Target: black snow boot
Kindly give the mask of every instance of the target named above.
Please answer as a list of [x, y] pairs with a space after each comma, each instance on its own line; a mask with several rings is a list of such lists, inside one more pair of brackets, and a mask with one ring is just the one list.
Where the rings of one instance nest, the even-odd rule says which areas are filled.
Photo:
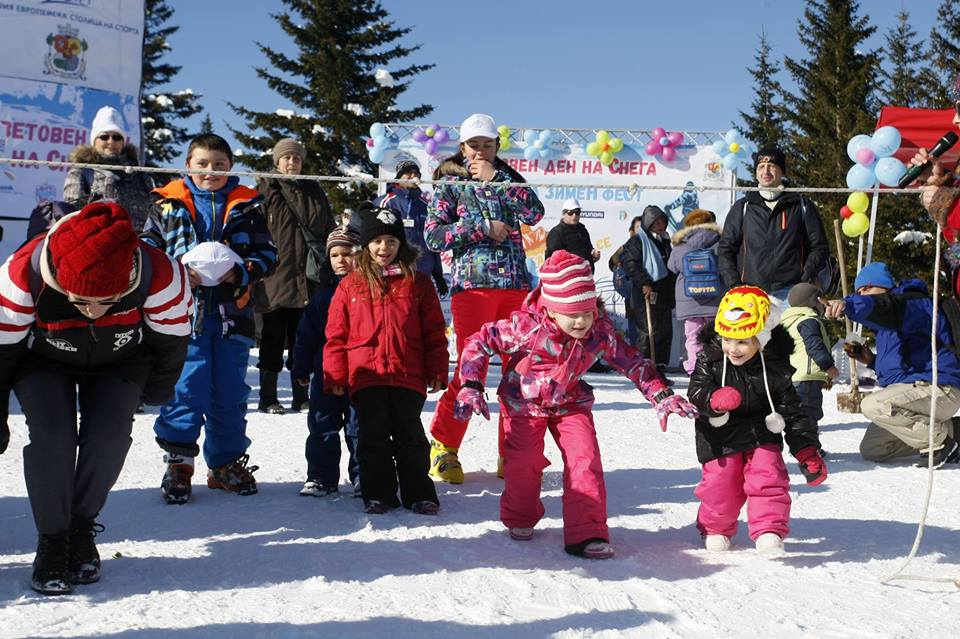
[[71, 594], [72, 588], [69, 577], [69, 538], [68, 534], [48, 535], [39, 535], [37, 552], [33, 564], [33, 571], [31, 585], [36, 592], [46, 595], [56, 595]]
[[285, 410], [279, 402], [277, 396], [277, 391], [278, 373], [261, 369], [259, 375], [260, 384], [258, 410], [265, 413], [282, 415], [285, 414]]
[[74, 518], [71, 525], [70, 537], [69, 558], [70, 579], [73, 584], [89, 584], [99, 581], [101, 573], [101, 560], [94, 541], [95, 536], [104, 530], [104, 526], [91, 519]]

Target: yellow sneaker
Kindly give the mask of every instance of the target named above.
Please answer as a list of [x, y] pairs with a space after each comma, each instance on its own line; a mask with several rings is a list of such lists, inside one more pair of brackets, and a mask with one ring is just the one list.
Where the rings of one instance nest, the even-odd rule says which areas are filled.
[[504, 459], [502, 456], [498, 456], [497, 467], [497, 477], [503, 480], [504, 476]]
[[463, 483], [464, 479], [464, 474], [460, 463], [457, 454], [458, 449], [447, 447], [434, 439], [431, 443], [430, 459], [431, 463], [429, 473], [432, 476], [448, 483], [457, 484]]

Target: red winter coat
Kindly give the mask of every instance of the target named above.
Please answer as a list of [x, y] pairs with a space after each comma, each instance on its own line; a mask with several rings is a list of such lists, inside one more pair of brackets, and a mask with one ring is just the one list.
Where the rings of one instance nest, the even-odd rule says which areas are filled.
[[354, 272], [341, 281], [331, 301], [326, 329], [327, 340], [323, 353], [325, 390], [335, 386], [347, 387], [352, 395], [364, 388], [374, 386], [393, 386], [406, 388], [426, 395], [427, 381], [438, 376], [446, 378], [449, 358], [445, 330], [445, 322], [434, 285], [427, 276], [416, 272], [413, 278], [393, 275], [387, 278], [388, 290], [385, 296], [372, 297], [367, 279], [358, 272]]

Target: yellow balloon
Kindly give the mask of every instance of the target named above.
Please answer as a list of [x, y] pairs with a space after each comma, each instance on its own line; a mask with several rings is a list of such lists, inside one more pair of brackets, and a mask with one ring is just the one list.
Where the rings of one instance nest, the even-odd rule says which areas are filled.
[[600, 161], [605, 167], [611, 164], [614, 158], [613, 154], [608, 151], [604, 151], [600, 156]]
[[866, 233], [869, 228], [869, 218], [863, 213], [856, 213], [843, 221], [842, 228], [845, 235], [849, 237], [857, 237]]
[[609, 147], [612, 152], [616, 153], [622, 150], [623, 146], [623, 141], [619, 138], [613, 138], [609, 140]]
[[504, 150], [505, 151], [510, 149], [511, 147], [511, 143], [508, 137], [507, 138], [501, 139], [500, 150]]
[[510, 130], [508, 126], [504, 125], [500, 125], [497, 130], [501, 138], [502, 137], [509, 136], [510, 134]]
[[586, 151], [589, 155], [594, 156], [598, 156], [600, 153], [600, 145], [596, 142], [590, 142], [586, 147]]
[[865, 193], [859, 192], [854, 192], [849, 195], [847, 202], [847, 206], [855, 213], [865, 213], [869, 207], [870, 202], [869, 198]]
[[425, 130], [425, 134], [429, 137], [433, 137], [435, 135], [436, 131], [431, 127], [427, 127]]
[[610, 141], [610, 135], [606, 130], [602, 130], [596, 133], [596, 142], [602, 145]]
[[736, 153], [740, 150], [740, 145], [737, 143], [732, 143], [729, 145], [729, 149], [731, 153]]

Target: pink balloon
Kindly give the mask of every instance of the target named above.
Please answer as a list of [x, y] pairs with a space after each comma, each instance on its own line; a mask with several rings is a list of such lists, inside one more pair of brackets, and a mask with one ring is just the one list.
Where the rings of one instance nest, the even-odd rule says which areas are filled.
[[650, 141], [645, 148], [646, 154], [654, 156], [660, 154], [663, 148], [657, 141]]
[[684, 136], [682, 132], [672, 132], [667, 136], [671, 146], [676, 146], [681, 144], [684, 140]]
[[367, 140], [367, 147], [371, 148], [374, 147], [375, 144], [373, 139], [371, 138]]
[[421, 143], [429, 139], [429, 138], [423, 130], [418, 128], [412, 132], [411, 137], [416, 141]]
[[666, 132], [662, 127], [657, 127], [651, 131], [651, 136], [654, 140], [658, 140], [662, 137], [666, 137]]
[[449, 139], [449, 135], [446, 129], [437, 129], [437, 130], [433, 138], [437, 144], [442, 144]]
[[868, 167], [873, 164], [876, 159], [875, 153], [868, 147], [863, 147], [857, 151], [855, 156], [858, 164]]
[[437, 148], [437, 144], [434, 139], [428, 138], [424, 144], [424, 148], [428, 154], [432, 155], [436, 152]]
[[672, 147], [664, 147], [661, 154], [664, 161], [669, 162], [673, 161], [676, 157], [676, 150]]

